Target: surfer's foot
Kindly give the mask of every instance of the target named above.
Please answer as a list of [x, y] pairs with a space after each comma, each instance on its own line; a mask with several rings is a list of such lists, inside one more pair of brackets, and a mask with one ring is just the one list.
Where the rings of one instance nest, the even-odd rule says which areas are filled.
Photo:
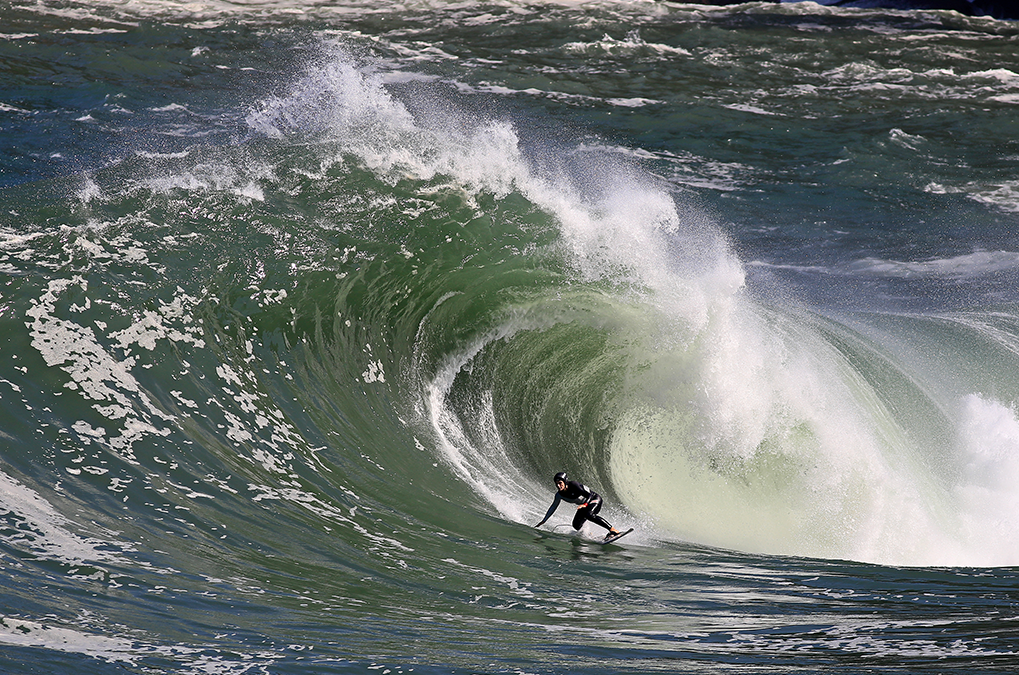
[[614, 528], [613, 528], [609, 530], [609, 531], [605, 536], [605, 538], [610, 538], [619, 534], [620, 532]]

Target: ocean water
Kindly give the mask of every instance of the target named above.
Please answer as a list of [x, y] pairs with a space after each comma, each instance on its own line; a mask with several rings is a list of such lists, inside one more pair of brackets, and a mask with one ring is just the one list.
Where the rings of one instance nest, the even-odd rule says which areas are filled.
[[[1019, 656], [1019, 24], [940, 11], [841, 9], [806, 3], [704, 6], [662, 2], [187, 2], [14, 0], [0, 7], [0, 673], [95, 674], [530, 673], [1015, 673]], [[636, 532], [604, 548], [595, 528], [572, 533], [568, 504], [538, 530], [560, 469], [601, 492], [610, 522]]]

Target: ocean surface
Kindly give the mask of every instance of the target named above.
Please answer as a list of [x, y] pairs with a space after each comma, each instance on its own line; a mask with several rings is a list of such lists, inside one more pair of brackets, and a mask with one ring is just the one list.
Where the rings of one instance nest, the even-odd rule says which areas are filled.
[[[518, 673], [981, 674], [1019, 671], [1019, 23], [938, 11], [831, 8], [808, 2], [711, 7], [658, 1], [524, 2], [5, 0], [0, 13], [0, 674], [142, 674]], [[594, 525], [574, 534], [569, 504], [535, 530], [553, 497], [552, 474], [564, 470], [604, 495], [603, 517], [636, 532], [608, 547]]]

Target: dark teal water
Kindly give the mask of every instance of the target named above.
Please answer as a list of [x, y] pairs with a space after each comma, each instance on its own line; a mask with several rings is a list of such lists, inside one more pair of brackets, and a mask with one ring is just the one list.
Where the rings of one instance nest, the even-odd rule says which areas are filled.
[[[806, 3], [710, 7], [665, 3], [507, 4], [7, 3], [0, 30], [0, 673], [1004, 673], [1016, 670], [1019, 485], [1019, 183], [1019, 26], [936, 11], [839, 10]], [[551, 475], [563, 469], [604, 494], [609, 521], [636, 530], [616, 546], [601, 547], [594, 529], [572, 534], [566, 505], [540, 531], [533, 528], [552, 499]]]

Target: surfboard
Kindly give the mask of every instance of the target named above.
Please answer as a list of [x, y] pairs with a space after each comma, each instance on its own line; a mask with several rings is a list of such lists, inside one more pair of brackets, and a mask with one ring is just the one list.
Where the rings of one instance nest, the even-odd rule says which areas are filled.
[[612, 543], [618, 540], [624, 536], [632, 532], [634, 528], [629, 528], [628, 530], [620, 532], [614, 535], [609, 536], [605, 538], [600, 542], [603, 544], [607, 544]]

